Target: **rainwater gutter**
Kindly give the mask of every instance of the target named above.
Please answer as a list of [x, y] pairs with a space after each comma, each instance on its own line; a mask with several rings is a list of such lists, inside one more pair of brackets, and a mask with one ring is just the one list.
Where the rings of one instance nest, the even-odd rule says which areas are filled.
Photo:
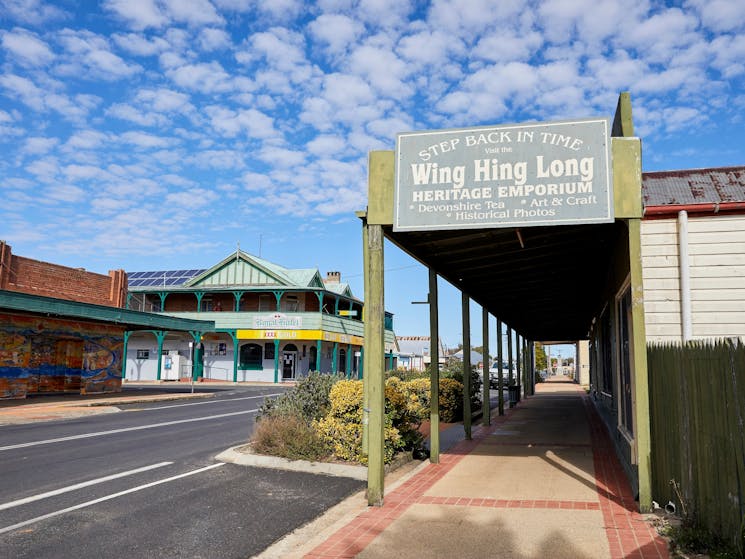
[[725, 212], [745, 212], [745, 202], [721, 202], [717, 203], [708, 203], [680, 205], [676, 204], [653, 206], [644, 206], [643, 217], [662, 216], [671, 216], [681, 211], [685, 211], [689, 214], [696, 213], [715, 214]]
[[686, 210], [680, 210], [678, 214], [678, 243], [679, 265], [679, 272], [681, 303], [681, 311], [682, 333], [684, 343], [692, 339], [691, 293], [690, 288], [690, 272], [688, 248], [688, 214]]

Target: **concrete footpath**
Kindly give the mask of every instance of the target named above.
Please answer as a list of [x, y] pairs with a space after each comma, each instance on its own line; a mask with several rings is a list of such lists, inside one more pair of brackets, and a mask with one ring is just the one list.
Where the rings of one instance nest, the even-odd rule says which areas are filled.
[[440, 455], [440, 464], [424, 463], [386, 477], [386, 492], [383, 507], [368, 507], [363, 493], [353, 496], [307, 526], [276, 543], [258, 557], [357, 558], [525, 558], [580, 559], [669, 558], [667, 543], [637, 511], [637, 505], [600, 419], [581, 387], [569, 382], [548, 382], [537, 385], [536, 395], [525, 399], [502, 417], [494, 417], [491, 426], [473, 428], [473, 441], [462, 441]]

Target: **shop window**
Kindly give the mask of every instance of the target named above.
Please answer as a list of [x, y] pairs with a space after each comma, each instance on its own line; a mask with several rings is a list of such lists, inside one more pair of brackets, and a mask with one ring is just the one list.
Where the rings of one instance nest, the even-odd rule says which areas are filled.
[[275, 346], [274, 342], [269, 342], [264, 344], [264, 359], [274, 359], [275, 357]]
[[263, 367], [261, 345], [250, 343], [241, 346], [239, 354], [240, 369], [262, 369]]
[[631, 291], [628, 287], [623, 295], [617, 300], [619, 365], [620, 381], [620, 401], [621, 423], [632, 437], [634, 432], [633, 411], [633, 391], [631, 370], [630, 345]]
[[138, 349], [137, 352], [137, 357], [135, 357], [139, 360], [143, 360], [148, 359], [150, 358], [150, 354], [149, 350], [145, 349]]
[[282, 301], [282, 310], [288, 312], [297, 312], [299, 309], [299, 301], [297, 295], [286, 295]]

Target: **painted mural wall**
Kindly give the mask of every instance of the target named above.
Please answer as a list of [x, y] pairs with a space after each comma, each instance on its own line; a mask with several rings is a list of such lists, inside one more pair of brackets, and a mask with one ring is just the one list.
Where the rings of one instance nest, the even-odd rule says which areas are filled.
[[0, 313], [0, 322], [4, 325], [0, 332], [0, 398], [23, 398], [30, 393], [57, 392], [78, 392], [84, 394], [121, 391], [121, 360], [123, 345], [123, 327], [69, 320]]

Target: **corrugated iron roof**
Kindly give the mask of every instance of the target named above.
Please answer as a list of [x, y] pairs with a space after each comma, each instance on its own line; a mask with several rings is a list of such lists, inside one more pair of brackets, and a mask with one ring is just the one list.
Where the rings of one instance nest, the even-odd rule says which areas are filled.
[[643, 202], [645, 206], [685, 205], [710, 203], [739, 202], [745, 201], [745, 166], [654, 172], [647, 172], [642, 174], [642, 186]]

